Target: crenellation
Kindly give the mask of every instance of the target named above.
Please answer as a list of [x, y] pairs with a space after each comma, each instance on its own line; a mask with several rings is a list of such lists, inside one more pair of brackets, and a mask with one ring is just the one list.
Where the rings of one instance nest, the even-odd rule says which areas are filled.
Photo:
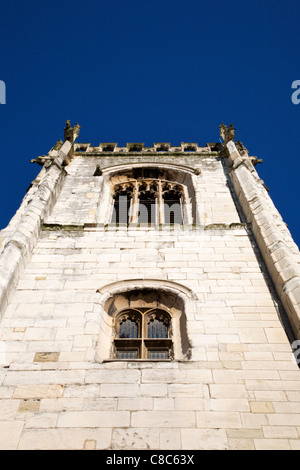
[[91, 154], [100, 153], [104, 153], [111, 152], [115, 154], [122, 153], [142, 152], [145, 153], [155, 153], [160, 152], [165, 153], [169, 152], [174, 153], [195, 152], [207, 155], [212, 153], [213, 155], [216, 153], [216, 149], [219, 148], [219, 144], [212, 143], [202, 147], [199, 147], [197, 143], [187, 143], [181, 142], [180, 146], [173, 146], [169, 143], [154, 143], [152, 147], [145, 147], [144, 143], [128, 143], [123, 147], [119, 147], [117, 143], [101, 143], [96, 147], [92, 147], [90, 143], [75, 143], [74, 148], [74, 152], [81, 153], [93, 153]]

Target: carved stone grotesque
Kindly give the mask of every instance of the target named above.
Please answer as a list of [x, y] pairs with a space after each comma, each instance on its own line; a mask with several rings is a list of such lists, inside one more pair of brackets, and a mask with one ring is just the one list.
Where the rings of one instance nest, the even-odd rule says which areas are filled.
[[241, 155], [248, 154], [248, 150], [247, 149], [244, 145], [239, 139], [236, 143], [236, 147], [240, 154]]
[[229, 124], [228, 128], [223, 122], [219, 127], [220, 131], [220, 136], [223, 140], [225, 144], [234, 139], [235, 135], [235, 129], [232, 124]]
[[73, 127], [72, 127], [69, 119], [68, 121], [67, 119], [66, 124], [64, 131], [64, 140], [66, 141], [70, 141], [72, 144], [76, 140], [79, 135], [80, 127], [78, 123]]
[[72, 141], [73, 135], [73, 130], [70, 123], [70, 120], [68, 120], [67, 119], [66, 124], [64, 131], [64, 137], [65, 141]]
[[76, 123], [76, 124], [73, 128], [73, 137], [74, 141], [78, 138], [80, 130], [80, 127], [78, 123]]

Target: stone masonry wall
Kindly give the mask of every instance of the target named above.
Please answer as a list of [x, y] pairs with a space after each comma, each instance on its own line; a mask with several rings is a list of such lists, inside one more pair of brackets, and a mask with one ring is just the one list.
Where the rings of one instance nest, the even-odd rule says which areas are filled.
[[[97, 165], [112, 167], [127, 162], [140, 163], [136, 158], [126, 159], [117, 156], [107, 157], [88, 157], [76, 156], [66, 170], [68, 174], [63, 188], [51, 213], [44, 222], [55, 224], [73, 224], [96, 223], [99, 204], [103, 182], [103, 176], [93, 176]], [[195, 157], [191, 156], [189, 159], [177, 158], [176, 165], [181, 165], [188, 162], [192, 166], [201, 168], [199, 176], [193, 175], [193, 183], [195, 188], [199, 217], [198, 223], [203, 225], [220, 223], [227, 224], [240, 222], [240, 218], [237, 212], [228, 183], [228, 179], [221, 161], [215, 158]], [[161, 157], [161, 161], [167, 168], [172, 162], [174, 165], [174, 160]]]
[[[200, 213], [201, 224], [186, 231], [170, 232], [132, 228], [116, 231], [109, 227], [84, 227], [83, 222], [90, 222], [101, 190], [101, 178], [82, 175], [77, 179], [71, 174], [80, 161], [79, 156], [67, 168], [69, 175], [55, 205], [42, 230], [7, 306], [2, 313], [3, 317], [0, 327], [0, 356], [2, 367], [0, 373], [0, 449], [300, 449], [300, 374], [289, 343], [292, 335], [287, 325], [286, 317], [249, 225], [241, 220], [237, 201], [233, 201], [226, 171], [219, 160], [203, 160], [200, 176], [193, 176]], [[190, 360], [166, 362], [132, 361], [96, 361], [96, 350], [99, 339], [102, 309], [99, 288], [136, 279], [163, 286], [171, 283], [190, 290], [194, 295], [187, 308], [187, 333], [193, 350]], [[82, 211], [78, 214], [76, 204], [66, 204], [71, 186], [80, 196]], [[56, 229], [48, 225], [54, 223], [83, 225], [76, 228]]]
[[[282, 326], [268, 275], [261, 270], [256, 253], [245, 229], [207, 230], [201, 235], [203, 242], [199, 247], [197, 232], [187, 243], [183, 235], [175, 241], [165, 240], [154, 241], [149, 232], [131, 232], [117, 237], [108, 231], [100, 241], [97, 232], [69, 233], [43, 232], [2, 321], [1, 338], [5, 345], [1, 375], [1, 448], [33, 449], [46, 448], [82, 448], [87, 447], [120, 449], [149, 448], [174, 449], [299, 448], [299, 371], [293, 359], [289, 342]], [[165, 363], [95, 362], [95, 351], [98, 339], [100, 318], [98, 289], [114, 281], [146, 276], [151, 278], [175, 281], [192, 289], [198, 300], [188, 319], [188, 335], [193, 347], [191, 361]]]

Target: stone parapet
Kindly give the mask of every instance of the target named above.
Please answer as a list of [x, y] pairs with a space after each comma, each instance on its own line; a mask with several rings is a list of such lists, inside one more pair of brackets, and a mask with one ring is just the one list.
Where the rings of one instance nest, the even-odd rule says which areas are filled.
[[87, 153], [127, 153], [135, 152], [140, 153], [162, 153], [166, 152], [170, 153], [187, 152], [206, 153], [217, 152], [221, 147], [219, 143], [209, 143], [204, 146], [199, 146], [198, 143], [187, 143], [181, 142], [181, 144], [177, 146], [173, 146], [169, 143], [154, 143], [152, 147], [145, 146], [144, 143], [127, 143], [126, 146], [121, 147], [116, 143], [100, 143], [99, 146], [93, 146], [89, 143], [76, 143], [74, 146], [74, 152]]

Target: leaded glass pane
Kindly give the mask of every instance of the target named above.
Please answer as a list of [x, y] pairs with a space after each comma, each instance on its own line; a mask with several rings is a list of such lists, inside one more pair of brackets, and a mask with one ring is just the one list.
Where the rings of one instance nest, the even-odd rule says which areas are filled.
[[148, 358], [151, 359], [168, 359], [168, 350], [149, 350], [148, 353]]
[[128, 318], [120, 323], [119, 328], [119, 338], [137, 338], [138, 336], [138, 324], [134, 321]]
[[120, 359], [134, 359], [138, 358], [138, 350], [136, 349], [121, 349], [117, 350], [117, 358]]
[[167, 338], [168, 336], [168, 328], [166, 324], [162, 321], [157, 319], [152, 319], [148, 324], [147, 333], [147, 337], [150, 338]]

